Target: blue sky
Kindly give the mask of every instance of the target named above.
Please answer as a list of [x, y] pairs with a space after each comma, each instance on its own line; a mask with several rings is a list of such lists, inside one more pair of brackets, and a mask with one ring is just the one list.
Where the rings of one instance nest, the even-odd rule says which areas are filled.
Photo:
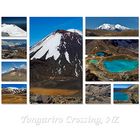
[[2, 88], [14, 87], [19, 88], [26, 88], [26, 84], [2, 84]]
[[127, 88], [133, 85], [134, 84], [114, 84], [114, 88]]
[[11, 68], [15, 67], [20, 68], [25, 68], [26, 66], [26, 62], [2, 62], [2, 73], [3, 73], [7, 72], [11, 70]]
[[82, 31], [82, 17], [30, 17], [30, 46], [32, 46], [46, 36], [51, 33], [59, 29], [67, 30], [68, 29], [77, 29], [81, 31]]
[[12, 24], [26, 24], [26, 17], [2, 17], [2, 25], [3, 23]]
[[138, 29], [138, 18], [136, 17], [87, 17], [86, 20], [86, 29], [93, 29], [105, 23], [112, 24], [120, 24], [124, 26], [126, 26], [133, 29]]
[[27, 27], [26, 22], [27, 24], [27, 18], [25, 17], [2, 17], [2, 25], [3, 23], [8, 24], [14, 24], [26, 31], [27, 30], [26, 25]]

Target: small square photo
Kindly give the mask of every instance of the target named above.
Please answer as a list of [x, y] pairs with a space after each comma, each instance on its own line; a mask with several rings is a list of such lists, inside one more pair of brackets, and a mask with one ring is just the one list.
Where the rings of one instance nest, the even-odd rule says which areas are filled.
[[87, 39], [86, 42], [86, 81], [138, 81], [139, 77], [139, 41], [136, 39]]
[[2, 84], [2, 90], [1, 88], [2, 92], [2, 104], [26, 104], [27, 97], [26, 93], [27, 95], [27, 89], [26, 84]]
[[10, 39], [3, 39], [2, 42], [2, 59], [25, 59], [28, 57], [26, 56], [27, 50], [27, 42], [26, 40], [12, 39], [8, 40]]
[[20, 81], [25, 82], [27, 79], [27, 67], [26, 62], [2, 62], [2, 81]]
[[2, 37], [26, 37], [27, 35], [27, 21], [26, 17], [2, 17], [1, 33]]
[[114, 103], [117, 104], [138, 104], [139, 102], [139, 85], [137, 84], [114, 84]]
[[112, 36], [138, 36], [139, 34], [139, 27], [138, 29], [139, 23], [139, 18], [137, 17], [87, 17], [86, 20], [86, 36], [92, 36], [96, 37], [100, 36], [105, 37], [110, 36], [114, 37]]
[[86, 87], [86, 103], [89, 104], [110, 104], [111, 102], [111, 85], [109, 84], [87, 84]]

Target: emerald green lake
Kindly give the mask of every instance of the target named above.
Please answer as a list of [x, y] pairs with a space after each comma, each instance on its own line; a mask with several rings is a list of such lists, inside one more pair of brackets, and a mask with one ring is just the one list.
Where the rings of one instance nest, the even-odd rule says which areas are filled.
[[98, 62], [98, 60], [92, 59], [94, 60], [90, 60], [90, 63], [97, 64]]

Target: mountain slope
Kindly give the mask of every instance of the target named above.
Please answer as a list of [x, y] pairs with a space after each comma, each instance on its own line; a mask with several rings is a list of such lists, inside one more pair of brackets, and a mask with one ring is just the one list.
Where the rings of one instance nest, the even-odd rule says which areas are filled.
[[128, 92], [134, 92], [138, 93], [139, 88], [138, 84], [136, 84], [129, 87], [130, 88], [124, 89]]
[[8, 72], [2, 74], [2, 80], [5, 81], [26, 81], [26, 69], [19, 69], [15, 70], [12, 70]]
[[81, 32], [77, 30], [73, 29], [75, 30], [58, 30], [52, 33], [43, 39], [31, 48], [30, 52], [30, 56], [31, 62], [30, 60], [31, 80], [31, 84], [38, 83], [39, 81], [41, 82], [46, 79], [48, 83], [49, 80], [54, 81], [58, 80], [60, 82], [64, 81], [70, 84], [69, 80], [75, 79], [80, 80], [82, 76], [82, 39]]
[[1, 27], [2, 32], [2, 36], [6, 36], [17, 37], [25, 37], [27, 33], [22, 29], [19, 27], [13, 24], [2, 24], [2, 29]]

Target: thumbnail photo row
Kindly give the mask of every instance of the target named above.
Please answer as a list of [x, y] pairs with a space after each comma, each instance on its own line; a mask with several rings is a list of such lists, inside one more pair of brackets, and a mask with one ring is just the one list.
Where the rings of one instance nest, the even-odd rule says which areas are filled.
[[[114, 84], [113, 87], [113, 97], [111, 97], [111, 85], [109, 84], [87, 84], [85, 87], [85, 103], [88, 104], [111, 104], [111, 98], [113, 98], [113, 103], [116, 104], [139, 104], [139, 88], [138, 84]], [[38, 97], [33, 97], [35, 98], [34, 100], [32, 95], [30, 95], [30, 103], [33, 104], [81, 104], [83, 103], [82, 96], [80, 97], [73, 95], [73, 93], [68, 90], [66, 91], [68, 96], [67, 96], [63, 94], [63, 90], [59, 90], [56, 92], [52, 92], [50, 88], [50, 92], [48, 89], [48, 92], [49, 94], [44, 94], [42, 91], [42, 94], [37, 96]], [[26, 104], [27, 102], [27, 89], [26, 84], [2, 84], [2, 88], [1, 86], [2, 92], [2, 104]], [[61, 92], [61, 96], [57, 94]], [[51, 92], [52, 95], [50, 95]]]
[[[87, 17], [85, 18], [86, 22], [86, 30], [85, 28], [86, 34], [86, 36], [110, 36], [139, 36], [138, 28], [139, 24], [139, 20], [138, 17]], [[1, 33], [2, 37], [26, 37], [27, 35], [27, 17], [2, 17]], [[30, 17], [30, 20], [31, 24], [36, 20], [43, 22], [44, 18], [45, 19], [49, 22], [52, 22], [52, 24], [47, 24], [44, 21], [44, 24], [46, 24], [46, 29], [47, 28], [52, 28], [49, 30], [53, 29], [53, 31], [60, 29], [65, 30], [71, 29], [70, 26], [68, 26], [73, 24], [73, 21], [71, 22], [72, 17]], [[78, 26], [78, 24], [73, 27], [72, 29], [77, 29], [82, 31], [82, 22], [83, 17], [74, 17], [76, 20], [74, 22], [75, 25], [78, 21], [79, 22], [81, 23], [81, 27]], [[35, 29], [34, 33], [38, 33], [39, 34], [42, 32], [37, 29], [41, 29], [40, 28], [45, 30], [45, 28], [40, 26], [41, 24], [39, 21], [36, 25], [38, 28]], [[59, 19], [59, 21], [57, 20], [55, 19]]]

